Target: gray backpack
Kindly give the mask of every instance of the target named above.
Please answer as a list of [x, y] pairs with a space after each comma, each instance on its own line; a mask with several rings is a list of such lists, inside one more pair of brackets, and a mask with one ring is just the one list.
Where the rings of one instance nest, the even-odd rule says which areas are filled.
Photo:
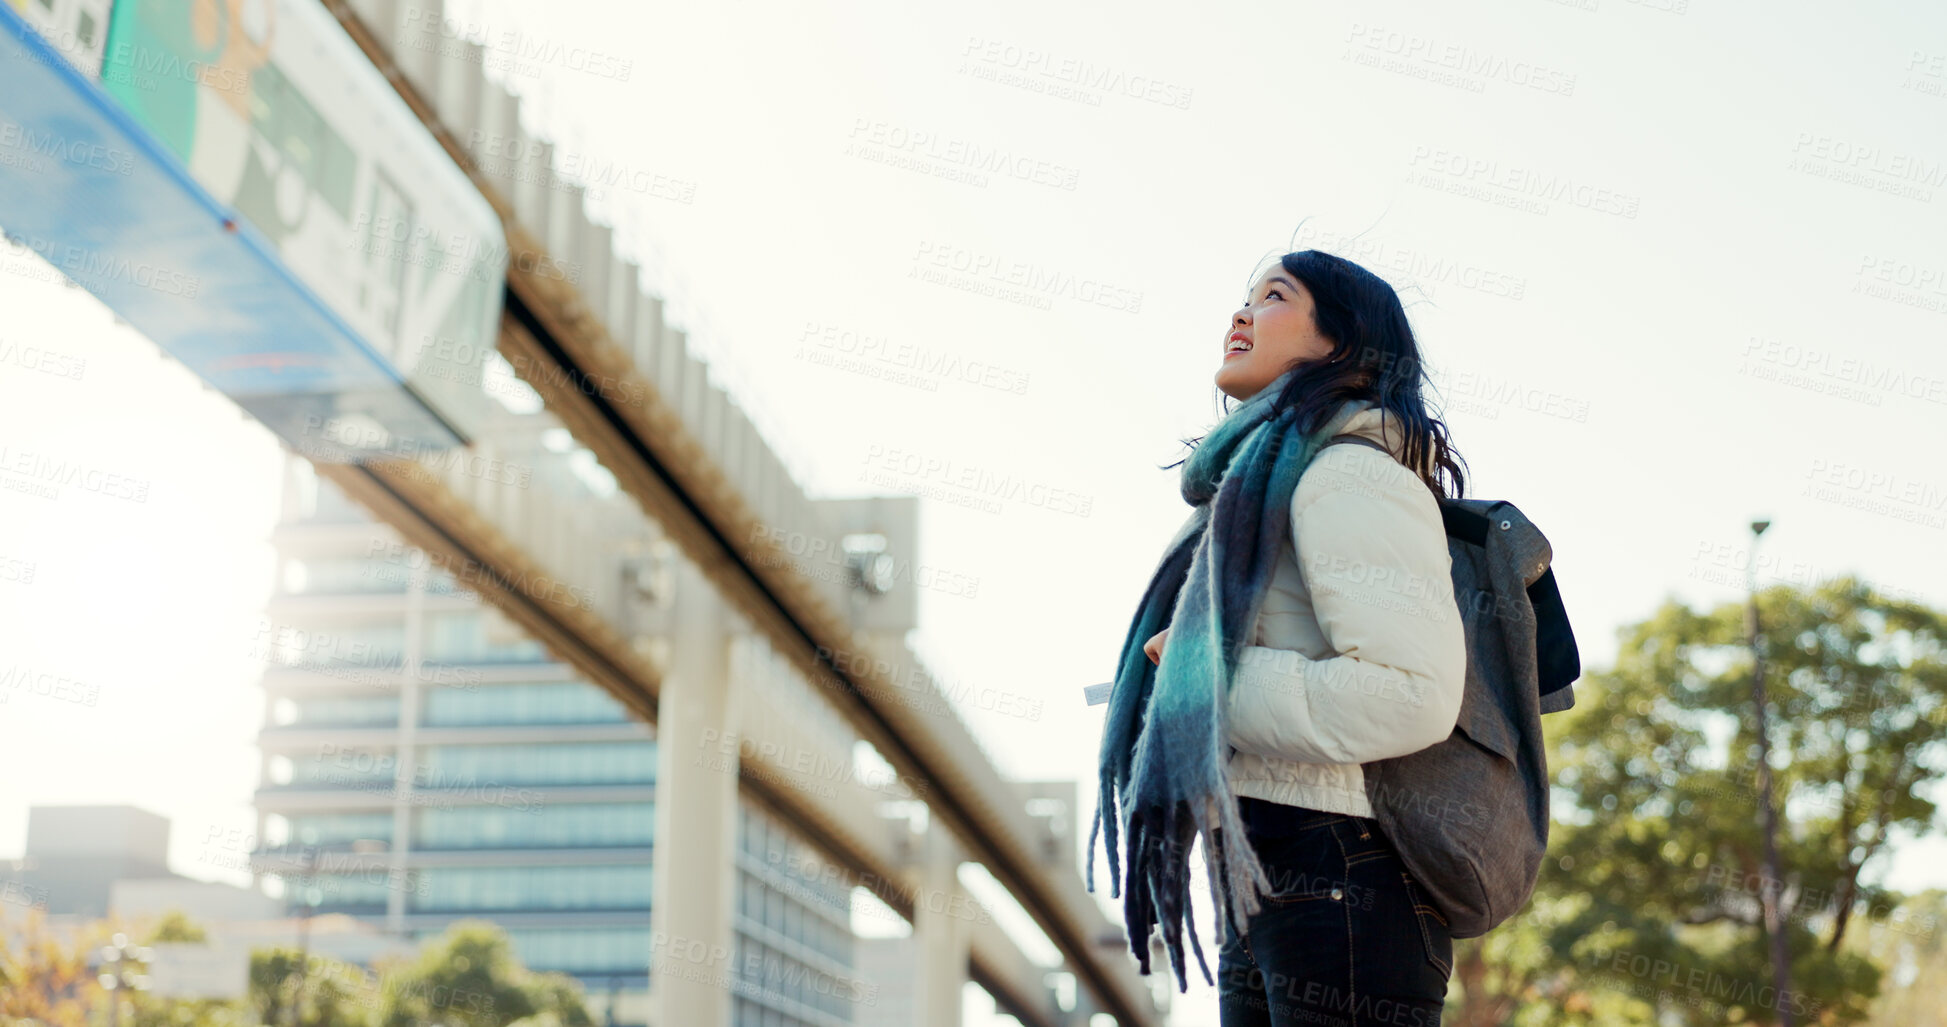
[[[1411, 875], [1410, 886], [1442, 913], [1453, 938], [1472, 938], [1486, 933], [1525, 906], [1535, 886], [1549, 833], [1549, 783], [1540, 717], [1573, 706], [1572, 682], [1580, 675], [1579, 654], [1551, 568], [1552, 549], [1542, 533], [1508, 501], [1438, 499], [1452, 557], [1452, 586], [1465, 628], [1467, 663], [1464, 694], [1456, 728], [1447, 740], [1415, 753], [1361, 765], [1373, 817]], [[1332, 439], [1386, 449], [1377, 442], [1342, 434]]]

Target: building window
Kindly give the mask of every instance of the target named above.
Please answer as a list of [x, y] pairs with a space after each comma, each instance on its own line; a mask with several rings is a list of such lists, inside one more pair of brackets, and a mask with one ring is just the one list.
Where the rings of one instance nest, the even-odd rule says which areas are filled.
[[646, 784], [655, 782], [655, 742], [639, 742], [429, 746], [419, 787], [428, 789], [547, 785]]
[[418, 912], [480, 912], [602, 910], [648, 910], [651, 902], [651, 867], [647, 864], [616, 866], [433, 867], [421, 870], [422, 884], [412, 897], [411, 908]]
[[304, 878], [292, 877], [286, 883], [289, 906], [293, 909], [311, 908], [316, 911], [337, 912], [373, 912], [385, 910], [393, 888], [388, 867], [379, 866], [363, 870], [341, 873], [317, 873]]
[[648, 846], [653, 842], [654, 806], [648, 803], [616, 804], [546, 804], [524, 811], [501, 806], [475, 806], [423, 809], [417, 812], [414, 847], [430, 849], [561, 848], [612, 846]]
[[354, 750], [334, 746], [329, 754], [319, 753], [292, 759], [289, 786], [299, 788], [334, 788], [365, 789], [390, 792], [396, 775], [396, 755], [391, 749], [373, 750]]
[[376, 560], [365, 556], [320, 557], [287, 559], [284, 568], [283, 590], [288, 594], [306, 594], [315, 595], [404, 593], [409, 585], [411, 570], [405, 563]]
[[351, 813], [289, 814], [289, 846], [311, 845], [328, 846], [348, 845], [355, 841], [366, 840], [391, 841], [393, 830], [393, 814], [389, 811]]
[[306, 696], [279, 700], [277, 722], [279, 726], [302, 728], [325, 727], [389, 727], [398, 725], [399, 701], [396, 695], [374, 696]]
[[483, 685], [471, 688], [435, 688], [426, 692], [422, 724], [429, 727], [553, 724], [620, 723], [632, 719], [626, 707], [600, 687], [584, 682]]
[[385, 621], [346, 624], [308, 625], [301, 628], [273, 624], [263, 637], [264, 658], [280, 665], [319, 670], [328, 673], [337, 668], [354, 669], [403, 666], [405, 646], [405, 627], [402, 619], [392, 618]]
[[587, 975], [599, 973], [644, 974], [649, 973], [652, 944], [651, 931], [646, 928], [582, 928], [578, 929], [508, 929], [507, 934], [523, 964], [536, 971], [554, 971]]
[[453, 663], [509, 663], [546, 662], [546, 650], [538, 641], [521, 636], [510, 630], [489, 630], [488, 617], [499, 615], [485, 608], [471, 611], [431, 614], [425, 618], [425, 658], [430, 661]]

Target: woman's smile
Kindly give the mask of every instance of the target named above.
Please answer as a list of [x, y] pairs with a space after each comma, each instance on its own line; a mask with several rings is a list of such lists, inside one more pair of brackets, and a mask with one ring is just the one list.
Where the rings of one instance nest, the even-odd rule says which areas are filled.
[[1215, 384], [1234, 399], [1245, 400], [1296, 363], [1326, 358], [1334, 346], [1317, 328], [1310, 290], [1276, 263], [1258, 277], [1243, 305], [1231, 316], [1231, 331], [1226, 337]]

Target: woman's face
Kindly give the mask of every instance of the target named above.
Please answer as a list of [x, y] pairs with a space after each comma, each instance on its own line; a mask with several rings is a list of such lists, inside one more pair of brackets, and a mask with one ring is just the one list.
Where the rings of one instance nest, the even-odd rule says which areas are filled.
[[1280, 263], [1274, 263], [1256, 280], [1242, 307], [1234, 313], [1224, 342], [1220, 366], [1215, 376], [1215, 385], [1226, 394], [1240, 401], [1250, 398], [1297, 362], [1321, 359], [1330, 354], [1334, 344], [1316, 329], [1312, 296]]

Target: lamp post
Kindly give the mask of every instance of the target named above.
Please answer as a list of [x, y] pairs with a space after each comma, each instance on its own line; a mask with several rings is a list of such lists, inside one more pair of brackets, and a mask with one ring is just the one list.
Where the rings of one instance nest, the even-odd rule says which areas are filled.
[[121, 992], [125, 990], [145, 990], [149, 984], [147, 974], [132, 971], [131, 963], [147, 964], [152, 958], [152, 949], [146, 946], [132, 946], [124, 933], [113, 934], [110, 944], [99, 949], [101, 968], [98, 980], [102, 987], [109, 992], [111, 1024], [119, 1027], [121, 1000]]
[[306, 843], [301, 850], [301, 869], [298, 896], [303, 905], [298, 928], [299, 955], [297, 969], [297, 985], [286, 1010], [287, 1022], [291, 1027], [296, 1027], [301, 1017], [301, 1003], [307, 980], [309, 949], [309, 932], [312, 904], [310, 893], [320, 846]]
[[[312, 896], [323, 845], [314, 843], [307, 843], [300, 846], [300, 872], [296, 895], [302, 905], [298, 926], [298, 947], [297, 984], [286, 1011], [287, 1023], [292, 1027], [300, 1022], [302, 1001], [308, 981], [308, 970], [311, 920], [315, 906], [319, 904]], [[388, 851], [389, 843], [380, 839], [358, 839], [351, 842], [351, 853], [361, 856]]]
[[1760, 893], [1762, 914], [1769, 939], [1778, 1017], [1782, 1027], [1792, 1027], [1793, 1021], [1785, 999], [1789, 989], [1789, 962], [1781, 912], [1778, 907], [1782, 886], [1777, 846], [1777, 816], [1773, 799], [1768, 732], [1767, 700], [1764, 679], [1765, 669], [1761, 641], [1756, 578], [1756, 552], [1758, 539], [1771, 523], [1767, 518], [1751, 521], [1753, 541], [1747, 567], [1748, 601], [1746, 613], [1747, 640], [1752, 653], [1752, 701], [1755, 709], [1758, 756], [1756, 772], [1764, 843], [1765, 883]]

